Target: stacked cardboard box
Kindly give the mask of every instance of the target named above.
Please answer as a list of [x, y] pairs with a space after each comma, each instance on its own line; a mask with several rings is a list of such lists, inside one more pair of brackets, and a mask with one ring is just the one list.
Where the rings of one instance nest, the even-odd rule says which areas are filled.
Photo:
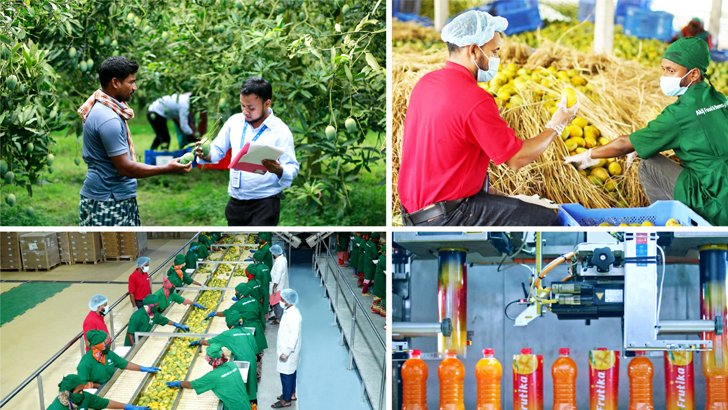
[[116, 232], [102, 232], [102, 238], [104, 254], [107, 259], [114, 259], [118, 258], [121, 254], [119, 250], [117, 234]]
[[99, 262], [104, 260], [104, 256], [101, 243], [101, 235], [97, 232], [74, 232], [70, 234], [72, 258], [77, 262]]
[[22, 260], [19, 241], [19, 232], [2, 232], [0, 235], [0, 256], [0, 268], [4, 270], [18, 270], [22, 269]]
[[45, 269], [49, 270], [60, 265], [60, 255], [58, 245], [58, 241], [56, 233], [28, 233], [21, 234], [19, 238], [24, 270], [35, 269]]
[[58, 232], [57, 237], [61, 262], [67, 264], [75, 264], [75, 261], [73, 259], [71, 250], [70, 233], [68, 232]]
[[147, 236], [146, 232], [122, 232], [117, 234], [117, 241], [120, 255], [134, 259], [138, 258], [147, 248]]

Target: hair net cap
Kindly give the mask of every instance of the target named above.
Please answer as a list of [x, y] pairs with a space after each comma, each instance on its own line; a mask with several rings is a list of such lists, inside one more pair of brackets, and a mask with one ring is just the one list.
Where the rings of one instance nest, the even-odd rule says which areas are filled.
[[486, 12], [476, 10], [472, 10], [461, 14], [445, 25], [442, 31], [441, 36], [442, 40], [460, 47], [468, 46], [474, 44], [481, 46], [493, 39], [495, 32], [503, 32], [508, 26], [508, 22], [504, 17], [493, 16]]
[[292, 289], [285, 289], [281, 291], [281, 298], [287, 302], [288, 304], [295, 305], [298, 303], [298, 296], [296, 291]]
[[217, 359], [222, 357], [223, 355], [222, 348], [219, 344], [213, 343], [212, 343], [207, 347], [206, 352], [207, 356], [213, 359]]
[[93, 296], [89, 302], [89, 307], [91, 311], [96, 311], [99, 307], [108, 302], [108, 300], [105, 296], [100, 294], [97, 294]]
[[64, 376], [62, 380], [59, 384], [59, 391], [72, 391], [80, 385], [85, 384], [79, 376], [75, 374], [71, 374]]
[[184, 255], [180, 253], [176, 255], [174, 260], [174, 264], [178, 266], [181, 265], [185, 264], [185, 255]]
[[94, 346], [104, 342], [108, 339], [108, 335], [106, 332], [96, 329], [90, 329], [86, 334], [86, 338], [90, 345]]
[[151, 259], [147, 257], [139, 257], [137, 260], [137, 267], [141, 267], [146, 264], [151, 262]]
[[281, 255], [283, 252], [281, 246], [276, 244], [271, 247], [271, 253], [277, 255]]

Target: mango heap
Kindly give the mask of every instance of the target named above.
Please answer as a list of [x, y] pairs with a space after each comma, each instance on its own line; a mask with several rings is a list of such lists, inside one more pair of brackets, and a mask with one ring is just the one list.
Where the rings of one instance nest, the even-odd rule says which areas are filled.
[[728, 95], [728, 62], [721, 63], [717, 63], [713, 61], [710, 64], [706, 72], [707, 76], [709, 76], [711, 82], [716, 89], [720, 92], [724, 94]]
[[[617, 226], [625, 227], [629, 226], [636, 227], [643, 226], [641, 227], [648, 226], [655, 226], [650, 220], [645, 220], [641, 223], [633, 223], [629, 224], [625, 223], [621, 223]], [[667, 227], [684, 226], [676, 219], [672, 218], [667, 221], [665, 225]], [[616, 226], [604, 221], [603, 223], [599, 224], [598, 226], [606, 227], [609, 226]]]
[[238, 261], [241, 253], [242, 247], [236, 246], [232, 246], [234, 247], [230, 247], [228, 251], [223, 258], [223, 261]]

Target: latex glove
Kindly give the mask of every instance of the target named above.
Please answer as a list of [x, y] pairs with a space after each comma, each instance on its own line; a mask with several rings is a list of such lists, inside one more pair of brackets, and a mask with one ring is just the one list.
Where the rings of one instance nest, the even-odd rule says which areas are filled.
[[174, 323], [173, 326], [184, 331], [189, 331], [189, 327], [186, 326], [178, 323]]
[[205, 319], [206, 320], [208, 320], [215, 316], [217, 312], [215, 311], [211, 312]]
[[248, 262], [250, 262], [254, 260], [252, 258], [248, 258], [243, 261]]
[[376, 260], [372, 260], [372, 262], [376, 265], [377, 265], [379, 260], [378, 259]]
[[255, 253], [257, 251], [255, 250], [250, 250], [251, 253]]
[[154, 367], [149, 367], [141, 366], [140, 371], [145, 372], [151, 373], [155, 373], [161, 370], [160, 368]]
[[148, 406], [137, 406], [129, 404], [125, 404], [124, 410], [150, 410], [152, 409]]
[[590, 149], [582, 153], [571, 156], [565, 158], [565, 163], [573, 163], [577, 164], [580, 171], [598, 164], [599, 160], [591, 158], [591, 149]]
[[578, 95], [577, 97], [577, 101], [571, 108], [567, 108], [567, 97], [564, 95], [561, 100], [557, 105], [558, 108], [553, 115], [551, 120], [545, 125], [545, 128], [550, 128], [556, 131], [559, 136], [562, 134], [565, 128], [575, 117], [579, 107]]
[[198, 303], [194, 303], [193, 305], [194, 307], [199, 309], [206, 310], [206, 308], [200, 304]]
[[235, 302], [239, 300], [237, 297], [233, 297], [232, 300], [233, 301]]
[[200, 345], [200, 341], [194, 341], [189, 344], [189, 347], [199, 346]]
[[637, 152], [635, 151], [627, 155], [626, 166], [624, 171], [625, 175], [627, 171], [630, 167], [632, 163], [636, 157], [637, 156]]
[[182, 386], [181, 385], [182, 381], [170, 381], [172, 382], [167, 382], [167, 387], [174, 388], [174, 387], [178, 388]]
[[289, 355], [283, 354], [282, 353], [279, 359], [283, 362], [287, 361], [289, 357]]
[[133, 306], [133, 312], [135, 312], [139, 309], [138, 308], [137, 306]]

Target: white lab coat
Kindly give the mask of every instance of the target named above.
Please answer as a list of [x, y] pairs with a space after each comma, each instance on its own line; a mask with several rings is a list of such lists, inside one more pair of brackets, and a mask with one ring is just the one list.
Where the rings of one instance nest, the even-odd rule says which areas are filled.
[[273, 294], [273, 286], [276, 282], [278, 285], [276, 289], [279, 291], [288, 288], [288, 264], [287, 260], [285, 256], [282, 255], [275, 259], [270, 273], [271, 275], [271, 280], [269, 286], [269, 294]]
[[[293, 374], [297, 369], [300, 360], [301, 346], [301, 328], [302, 318], [300, 312], [294, 305], [287, 309], [281, 318], [277, 338], [277, 364], [276, 371], [283, 374]], [[286, 354], [290, 357], [284, 362], [280, 360], [281, 354]]]

